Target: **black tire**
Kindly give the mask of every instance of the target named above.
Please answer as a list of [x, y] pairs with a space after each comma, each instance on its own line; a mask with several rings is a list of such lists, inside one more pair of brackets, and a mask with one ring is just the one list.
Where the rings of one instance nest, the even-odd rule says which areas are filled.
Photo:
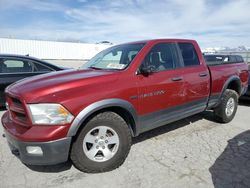
[[[130, 150], [132, 139], [130, 130], [126, 122], [117, 114], [113, 112], [104, 112], [97, 115], [90, 120], [79, 133], [76, 139], [72, 145], [70, 156], [73, 163], [75, 167], [81, 171], [89, 173], [93, 173], [104, 172], [112, 170], [122, 165], [126, 158]], [[101, 126], [109, 127], [114, 130], [117, 134], [119, 138], [119, 144], [118, 148], [112, 158], [106, 161], [101, 162], [97, 162], [87, 157], [83, 148], [84, 139], [87, 134], [92, 130]]]
[[[236, 113], [238, 105], [238, 99], [239, 97], [237, 92], [233, 90], [229, 89], [226, 89], [222, 96], [220, 104], [214, 109], [215, 118], [218, 122], [223, 123], [227, 123], [231, 121], [234, 117]], [[231, 114], [230, 112], [228, 116], [226, 112], [227, 106], [227, 104], [229, 100], [230, 100], [233, 99], [234, 103], [234, 109], [233, 109]]]

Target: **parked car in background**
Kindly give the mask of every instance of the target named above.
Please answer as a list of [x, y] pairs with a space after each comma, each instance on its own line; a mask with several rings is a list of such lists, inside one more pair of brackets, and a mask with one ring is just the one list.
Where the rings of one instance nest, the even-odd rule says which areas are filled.
[[206, 62], [206, 64], [210, 65], [217, 64], [236, 63], [240, 63], [244, 62], [244, 60], [242, 56], [238, 55], [226, 55], [214, 54], [210, 54], [208, 55], [204, 55], [204, 58]]
[[17, 81], [27, 77], [33, 76], [50, 72], [63, 70], [66, 68], [59, 67], [39, 59], [32, 57], [28, 56], [16, 55], [4, 54], [0, 54], [0, 107], [1, 107], [5, 106], [5, 102], [4, 91], [7, 86]]

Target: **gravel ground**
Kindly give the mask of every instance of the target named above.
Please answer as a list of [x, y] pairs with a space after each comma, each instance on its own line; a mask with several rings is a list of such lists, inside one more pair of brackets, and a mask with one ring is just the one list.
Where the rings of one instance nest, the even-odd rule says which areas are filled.
[[[189, 187], [194, 188], [214, 187], [219, 188], [223, 187], [227, 188], [236, 187], [250, 187], [250, 128], [249, 124], [250, 120], [250, 101], [242, 101], [239, 107], [235, 118], [230, 124], [219, 124], [214, 122], [210, 112], [205, 112], [154, 130], [143, 134], [135, 139], [129, 155], [124, 164], [119, 168], [110, 172], [97, 174], [89, 174], [83, 173], [74, 168], [70, 162], [63, 164], [52, 166], [26, 166], [10, 153], [5, 138], [0, 137], [0, 188], [11, 187], [28, 187], [32, 188], [39, 187], [76, 187], [129, 188], [139, 187], [146, 188], [161, 188], [171, 187], [178, 188]], [[0, 125], [0, 134], [2, 135], [3, 129]], [[5, 112], [0, 111], [0, 116]]]

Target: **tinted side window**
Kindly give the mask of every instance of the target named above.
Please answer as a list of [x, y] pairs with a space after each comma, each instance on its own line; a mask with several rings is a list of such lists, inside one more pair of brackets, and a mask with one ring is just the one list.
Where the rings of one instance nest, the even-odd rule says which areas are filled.
[[204, 55], [204, 58], [207, 65], [215, 65], [222, 64], [222, 62], [224, 58], [223, 56], [218, 56], [220, 55], [216, 56], [218, 55]]
[[18, 73], [29, 72], [33, 72], [33, 64], [27, 61], [12, 59], [6, 59], [3, 61], [2, 68], [2, 72], [5, 73]]
[[178, 43], [181, 53], [184, 63], [184, 65], [185, 67], [190, 66], [200, 65], [200, 63], [194, 47], [191, 43]]
[[175, 45], [171, 43], [159, 43], [154, 46], [147, 55], [144, 60], [142, 66], [151, 66], [157, 73], [157, 71], [161, 71], [168, 70], [176, 68], [177, 64], [176, 52]]
[[237, 62], [244, 62], [243, 58], [241, 56], [237, 55], [236, 58]]
[[229, 63], [236, 63], [237, 61], [235, 56], [231, 55], [230, 57], [229, 55]]
[[53, 71], [51, 69], [46, 66], [42, 65], [38, 63], [35, 63], [34, 61], [35, 68], [35, 72], [48, 72]]

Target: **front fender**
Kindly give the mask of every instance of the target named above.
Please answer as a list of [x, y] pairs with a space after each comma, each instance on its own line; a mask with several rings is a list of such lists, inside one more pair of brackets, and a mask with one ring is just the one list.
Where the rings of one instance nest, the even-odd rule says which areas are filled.
[[137, 114], [135, 109], [132, 104], [125, 100], [121, 99], [106, 99], [104, 100], [98, 101], [96, 102], [91, 104], [82, 110], [75, 118], [72, 124], [71, 125], [67, 135], [68, 137], [75, 136], [77, 132], [81, 126], [84, 121], [91, 115], [96, 112], [102, 109], [104, 109], [110, 107], [119, 107], [123, 108], [129, 112], [132, 116], [134, 120], [135, 124], [137, 124]]

